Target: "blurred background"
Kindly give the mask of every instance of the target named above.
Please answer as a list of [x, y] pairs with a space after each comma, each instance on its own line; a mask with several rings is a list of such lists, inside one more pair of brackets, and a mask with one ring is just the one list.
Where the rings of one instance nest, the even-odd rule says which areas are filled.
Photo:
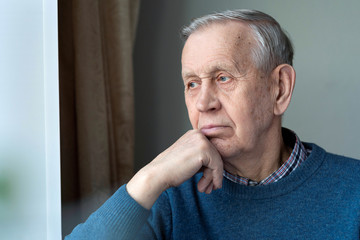
[[[61, 173], [61, 192], [62, 234], [67, 236], [77, 224], [82, 222], [137, 171], [169, 146], [190, 128], [184, 101], [180, 59], [183, 43], [178, 36], [180, 28], [194, 18], [211, 12], [240, 8], [256, 9], [272, 15], [288, 33], [295, 46], [294, 66], [297, 73], [297, 80], [292, 102], [284, 117], [283, 125], [295, 131], [303, 141], [314, 142], [331, 152], [360, 159], [359, 136], [360, 130], [359, 91], [360, 47], [357, 42], [360, 37], [359, 0], [332, 1], [326, 0], [309, 1], [283, 0], [261, 1], [239, 0], [154, 0], [150, 1], [130, 0], [52, 0], [26, 0], [10, 2], [0, 0], [0, 108], [2, 113], [0, 127], [0, 239], [52, 239], [49, 229], [53, 228], [55, 236], [59, 235], [60, 221], [60, 169]], [[49, 11], [46, 7], [50, 2], [54, 5]], [[53, 70], [50, 77], [49, 69]]]
[[60, 158], [58, 60], [57, 9], [57, 0], [24, 0], [12, 1], [0, 0], [0, 143], [0, 239], [4, 240], [21, 239], [61, 239]]

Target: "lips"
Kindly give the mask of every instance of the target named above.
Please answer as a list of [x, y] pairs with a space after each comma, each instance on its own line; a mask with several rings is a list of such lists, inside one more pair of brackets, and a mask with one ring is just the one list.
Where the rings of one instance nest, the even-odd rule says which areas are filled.
[[210, 137], [214, 137], [219, 136], [225, 133], [228, 128], [230, 127], [223, 125], [207, 125], [202, 127], [201, 126], [200, 130], [205, 136]]

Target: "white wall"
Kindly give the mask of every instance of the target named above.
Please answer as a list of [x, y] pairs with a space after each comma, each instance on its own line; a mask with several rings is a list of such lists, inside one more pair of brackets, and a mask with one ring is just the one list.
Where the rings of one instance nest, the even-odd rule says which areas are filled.
[[189, 23], [190, 19], [212, 12], [228, 9], [245, 8], [261, 10], [275, 17], [289, 34], [295, 45], [295, 53], [294, 66], [297, 72], [297, 81], [292, 102], [284, 118], [284, 126], [295, 130], [302, 140], [316, 143], [329, 151], [354, 157], [360, 159], [360, 152], [358, 136], [360, 132], [360, 113], [359, 106], [360, 79], [358, 71], [360, 64], [358, 57], [360, 53], [360, 19], [357, 14], [360, 7], [360, 1], [356, 0], [331, 1], [327, 0], [305, 0], [301, 1], [293, 0], [254, 1], [246, 0], [171, 0], [157, 0], [155, 1], [143, 1], [141, 11], [135, 51], [135, 86], [136, 108], [136, 156], [138, 168], [150, 160], [169, 145], [190, 127], [188, 120], [183, 98], [183, 88], [180, 72], [180, 60], [182, 44], [178, 39], [178, 31], [182, 25]]
[[60, 190], [59, 118], [58, 93], [57, 54], [57, 0], [32, 0], [10, 1], [0, 0], [0, 7], [0, 148], [0, 239], [61, 239]]

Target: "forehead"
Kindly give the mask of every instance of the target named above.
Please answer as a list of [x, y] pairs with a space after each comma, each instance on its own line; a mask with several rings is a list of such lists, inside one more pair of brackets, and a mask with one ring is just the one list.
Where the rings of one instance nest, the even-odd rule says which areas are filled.
[[245, 23], [234, 21], [229, 21], [222, 23], [213, 23], [198, 30], [191, 34], [185, 43], [182, 54], [182, 69], [183, 75], [198, 71], [206, 71], [214, 68], [215, 67], [220, 67], [228, 68], [235, 65], [238, 68], [244, 68], [250, 64], [251, 50], [255, 45], [254, 37], [250, 28]]

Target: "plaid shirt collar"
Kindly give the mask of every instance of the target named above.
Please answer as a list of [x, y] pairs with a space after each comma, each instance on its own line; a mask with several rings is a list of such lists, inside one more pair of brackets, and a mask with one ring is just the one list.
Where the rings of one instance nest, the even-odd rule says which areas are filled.
[[296, 134], [290, 130], [283, 128], [283, 133], [284, 141], [294, 146], [289, 158], [283, 163], [281, 167], [271, 174], [266, 178], [259, 182], [254, 181], [250, 179], [232, 174], [224, 170], [223, 176], [231, 181], [239, 184], [251, 186], [264, 185], [276, 182], [285, 177], [295, 170], [307, 157], [310, 151], [305, 148]]

